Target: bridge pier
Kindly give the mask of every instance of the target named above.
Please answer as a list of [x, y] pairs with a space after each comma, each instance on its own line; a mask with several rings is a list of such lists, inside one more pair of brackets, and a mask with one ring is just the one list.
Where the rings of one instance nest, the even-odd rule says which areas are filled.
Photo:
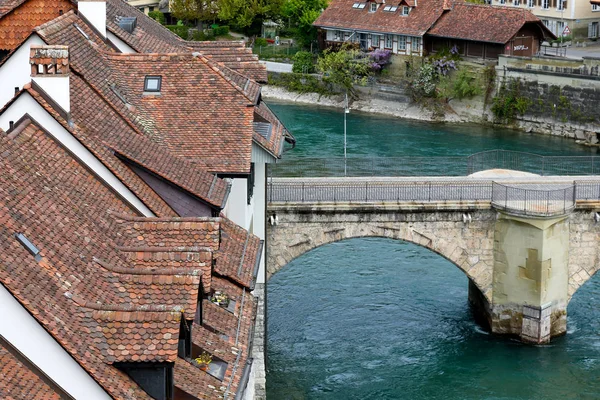
[[492, 300], [492, 306], [486, 306], [489, 313], [488, 320], [493, 333], [517, 335], [525, 342], [540, 343], [549, 342], [551, 337], [566, 333], [566, 309], [569, 298], [568, 294], [569, 274], [568, 266], [569, 256], [569, 222], [567, 216], [552, 218], [536, 218], [515, 216], [500, 211], [495, 225], [494, 244], [494, 258]]

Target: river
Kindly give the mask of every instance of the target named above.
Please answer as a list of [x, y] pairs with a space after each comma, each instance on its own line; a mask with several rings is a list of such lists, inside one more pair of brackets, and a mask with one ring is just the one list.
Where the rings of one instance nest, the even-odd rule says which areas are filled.
[[[550, 399], [600, 399], [600, 277], [594, 277], [578, 290], [568, 307], [568, 334], [544, 346], [531, 346], [488, 334], [473, 322], [467, 299], [467, 278], [458, 268], [437, 254], [413, 244], [381, 238], [366, 238], [343, 241], [318, 248], [291, 262], [269, 280], [267, 292], [267, 367], [267, 396], [268, 400], [301, 399], [490, 399]], [[391, 118], [352, 113], [348, 117], [348, 155], [378, 156], [435, 155], [452, 156], [499, 148], [546, 154], [588, 155], [594, 153], [570, 140], [474, 126], [456, 126], [403, 121]], [[298, 139], [297, 149], [285, 154], [285, 158], [343, 156], [343, 116], [342, 111], [270, 102], [271, 107]]]

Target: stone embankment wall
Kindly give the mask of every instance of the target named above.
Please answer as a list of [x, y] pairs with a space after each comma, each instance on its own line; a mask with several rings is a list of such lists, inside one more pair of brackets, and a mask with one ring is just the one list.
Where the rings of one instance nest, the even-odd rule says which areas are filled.
[[526, 102], [525, 112], [517, 117], [516, 125], [526, 131], [568, 137], [592, 144], [599, 144], [600, 122], [600, 108], [596, 106], [600, 101], [600, 60], [589, 58], [578, 60], [543, 57], [525, 57], [501, 56], [497, 67], [498, 91], [504, 86], [508, 91], [516, 87], [517, 96]]

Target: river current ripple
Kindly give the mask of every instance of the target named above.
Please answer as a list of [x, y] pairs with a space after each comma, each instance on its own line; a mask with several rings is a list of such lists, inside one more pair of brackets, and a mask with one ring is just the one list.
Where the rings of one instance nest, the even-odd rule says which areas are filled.
[[[575, 294], [568, 308], [568, 334], [544, 346], [525, 346], [516, 341], [488, 334], [474, 322], [467, 302], [467, 278], [458, 268], [437, 254], [413, 244], [381, 238], [365, 238], [342, 241], [318, 248], [294, 260], [270, 279], [267, 291], [267, 352], [268, 356], [267, 395], [268, 400], [293, 399], [482, 399], [492, 400], [549, 399], [600, 399], [600, 276], [594, 277]], [[479, 136], [499, 142], [487, 148], [519, 148], [519, 143], [538, 144], [538, 152], [545, 154], [559, 153], [580, 154], [588, 152], [567, 141], [509, 132], [504, 137], [500, 133], [476, 131], [458, 141], [453, 135], [446, 145], [433, 150], [449, 155], [466, 154], [484, 149], [472, 143], [488, 143]], [[328, 125], [339, 112], [276, 104], [273, 108], [299, 139], [299, 155], [310, 155], [311, 139], [318, 152], [323, 152], [322, 139], [319, 132], [330, 130], [336, 136], [338, 131]], [[375, 118], [380, 126], [382, 119], [388, 126], [385, 136], [393, 137], [391, 155], [403, 155], [402, 136], [422, 135], [427, 138], [430, 131], [441, 131], [449, 127], [435, 125], [406, 123], [398, 120]], [[373, 133], [371, 151], [366, 139], [360, 150], [377, 156], [379, 139]], [[373, 126], [372, 116], [353, 115], [358, 121], [354, 126]], [[460, 147], [452, 154], [452, 147], [458, 143], [472, 145], [471, 150]], [[447, 137], [459, 128], [450, 127]]]

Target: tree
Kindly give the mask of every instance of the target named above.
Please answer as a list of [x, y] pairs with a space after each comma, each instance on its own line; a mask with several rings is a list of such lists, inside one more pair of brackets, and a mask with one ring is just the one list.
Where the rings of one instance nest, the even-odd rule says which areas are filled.
[[367, 78], [372, 72], [369, 59], [357, 49], [350, 44], [346, 43], [337, 51], [333, 51], [330, 49], [325, 50], [317, 63], [318, 70], [324, 74], [323, 80], [330, 83], [341, 87], [346, 90], [355, 98], [357, 97], [353, 87], [355, 83], [365, 83]]
[[170, 7], [171, 14], [177, 19], [187, 21], [194, 21], [198, 20], [205, 21], [215, 20], [217, 15], [218, 9], [217, 0], [171, 0]]
[[290, 23], [297, 28], [297, 39], [302, 46], [307, 46], [316, 39], [317, 29], [312, 25], [318, 17], [323, 9], [327, 7], [327, 0], [285, 0], [282, 9], [282, 14], [289, 19]]
[[240, 28], [249, 28], [253, 25], [255, 30], [259, 29], [264, 19], [276, 16], [280, 12], [281, 0], [218, 0], [218, 17], [222, 20], [227, 21]]

